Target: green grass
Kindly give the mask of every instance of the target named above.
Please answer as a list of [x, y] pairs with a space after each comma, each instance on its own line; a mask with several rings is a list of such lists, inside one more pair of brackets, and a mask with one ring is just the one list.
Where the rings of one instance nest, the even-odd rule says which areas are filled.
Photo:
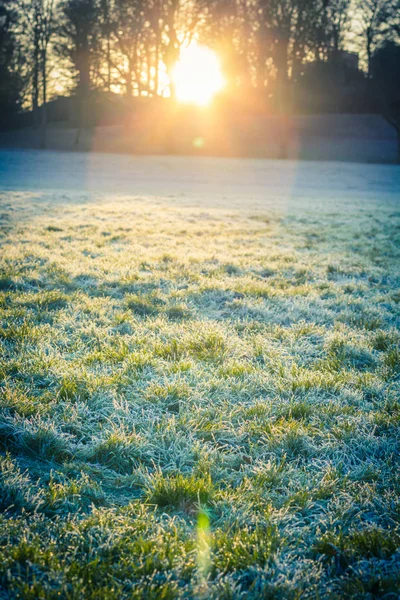
[[0, 597], [23, 598], [109, 599], [132, 598], [395, 598], [400, 585], [399, 468], [399, 296], [400, 278], [399, 217], [392, 204], [348, 202], [345, 215], [321, 204], [268, 209], [230, 206], [220, 201], [212, 209], [192, 201], [79, 195], [17, 194], [0, 194], [1, 211], [9, 216], [0, 238]]

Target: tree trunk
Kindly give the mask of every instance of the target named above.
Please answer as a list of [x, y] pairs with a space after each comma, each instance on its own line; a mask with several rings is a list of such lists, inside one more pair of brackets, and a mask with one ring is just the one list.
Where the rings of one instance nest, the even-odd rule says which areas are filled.
[[75, 140], [75, 145], [78, 145], [80, 140], [82, 128], [84, 127], [86, 118], [86, 105], [90, 84], [89, 46], [87, 39], [83, 41], [78, 64], [79, 74], [78, 97], [77, 96], [78, 104], [78, 123], [77, 132]]
[[85, 118], [85, 109], [86, 95], [82, 87], [78, 92], [78, 98], [77, 96], [78, 104], [78, 119], [76, 136], [75, 141], [75, 145], [78, 146], [80, 141], [82, 129], [84, 124]]
[[107, 84], [108, 92], [112, 91], [111, 90], [111, 53], [110, 38], [110, 34], [108, 30], [107, 33]]
[[132, 81], [132, 72], [130, 64], [130, 62], [128, 62], [128, 66], [125, 79], [126, 79], [126, 94], [129, 99], [133, 98], [132, 97], [133, 90]]
[[151, 57], [150, 44], [148, 43], [146, 50], [146, 68], [147, 88], [147, 92], [148, 96], [150, 95], [151, 87]]
[[46, 148], [47, 138], [47, 63], [47, 59], [46, 52], [45, 49], [42, 53], [42, 93], [43, 93], [41, 113], [41, 139], [40, 146], [43, 150]]
[[166, 69], [169, 80], [170, 96], [173, 101], [177, 100], [176, 99], [176, 88], [174, 80], [173, 75], [174, 68], [177, 63], [179, 59], [180, 53], [180, 49], [178, 44], [175, 30], [172, 29], [170, 33], [171, 37], [163, 59]]
[[155, 64], [154, 85], [154, 91], [156, 96], [158, 95], [159, 89], [159, 71], [160, 51], [160, 47], [158, 38], [158, 34], [157, 32], [157, 37], [155, 51]]
[[40, 69], [39, 50], [38, 28], [35, 23], [34, 37], [33, 60], [32, 87], [32, 100], [33, 120], [33, 124], [36, 129], [39, 123], [39, 109], [39, 73]]
[[172, 73], [172, 71], [168, 71], [168, 75], [170, 83], [169, 85], [170, 91], [170, 96], [173, 101], [177, 100], [176, 99], [176, 87]]
[[288, 86], [287, 82], [281, 81], [279, 85], [279, 103], [280, 107], [279, 111], [280, 117], [280, 142], [279, 159], [287, 159], [289, 154], [289, 133], [288, 104]]
[[367, 41], [366, 45], [367, 57], [367, 78], [369, 82], [371, 78], [372, 51], [372, 35], [369, 29], [368, 28], [367, 35]]
[[283, 37], [278, 43], [276, 51], [275, 62], [277, 69], [277, 98], [278, 104], [277, 108], [280, 121], [280, 139], [279, 158], [284, 159], [288, 158], [288, 90], [288, 38]]

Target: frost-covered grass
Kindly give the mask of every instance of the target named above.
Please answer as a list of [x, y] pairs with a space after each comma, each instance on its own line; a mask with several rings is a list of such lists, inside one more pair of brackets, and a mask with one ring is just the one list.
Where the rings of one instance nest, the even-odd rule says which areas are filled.
[[399, 457], [399, 213], [394, 202], [343, 202], [340, 209], [322, 202], [271, 208], [230, 206], [228, 201], [215, 207], [170, 199], [132, 198], [71, 192], [63, 195], [3, 192], [1, 196], [0, 315], [1, 360], [0, 461], [0, 586], [10, 598], [395, 598], [400, 585]]

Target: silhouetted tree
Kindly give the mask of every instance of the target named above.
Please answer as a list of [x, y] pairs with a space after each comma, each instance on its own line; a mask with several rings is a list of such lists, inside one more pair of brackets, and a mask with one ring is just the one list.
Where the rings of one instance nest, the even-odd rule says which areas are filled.
[[113, 43], [114, 52], [112, 54], [111, 62], [128, 97], [132, 97], [134, 89], [140, 93], [140, 89], [141, 79], [139, 69], [139, 59], [141, 35], [144, 27], [145, 17], [144, 12], [145, 4], [144, 0], [115, 0], [110, 15], [111, 38]]
[[0, 124], [4, 125], [7, 124], [10, 115], [16, 112], [20, 106], [23, 81], [19, 67], [21, 60], [19, 44], [16, 33], [17, 19], [18, 15], [15, 3], [11, 0], [0, 0]]
[[162, 30], [161, 41], [161, 57], [166, 69], [170, 84], [170, 94], [173, 99], [176, 95], [175, 86], [173, 79], [173, 70], [180, 56], [181, 47], [184, 45], [189, 45], [195, 33], [205, 3], [201, 0], [163, 0], [161, 4], [161, 17], [160, 21]]
[[39, 105], [40, 83], [40, 58], [41, 60], [40, 51], [40, 1], [33, 1], [27, 11], [24, 26], [25, 26], [25, 30], [28, 34], [28, 44], [30, 48], [32, 72], [32, 103], [34, 126], [37, 127], [39, 122]]
[[101, 26], [101, 33], [105, 43], [105, 51], [106, 73], [106, 88], [110, 93], [111, 85], [111, 42], [112, 22], [111, 15], [112, 5], [111, 0], [100, 0]]
[[202, 39], [206, 44], [215, 48], [219, 53], [221, 57], [225, 75], [230, 89], [242, 86], [244, 81], [248, 81], [249, 57], [244, 51], [249, 48], [250, 39], [248, 38], [245, 44], [242, 44], [244, 28], [244, 20], [251, 23], [251, 13], [247, 10], [246, 0], [241, 2], [225, 0], [209, 0], [207, 3], [207, 14], [201, 30]]
[[81, 128], [85, 119], [85, 108], [92, 82], [92, 77], [99, 50], [99, 36], [100, 8], [96, 0], [64, 0], [60, 8], [59, 19], [59, 40], [57, 44], [57, 49], [59, 54], [69, 59], [77, 79], [78, 113], [78, 125], [76, 143], [79, 142]]
[[345, 37], [348, 32], [350, 23], [350, 0], [323, 0], [320, 4], [319, 17], [314, 23], [314, 30], [311, 35], [315, 34], [315, 39], [313, 53], [316, 60], [337, 59], [344, 46], [344, 41]]
[[371, 72], [373, 79], [375, 95], [381, 113], [387, 121], [395, 130], [397, 135], [398, 159], [400, 163], [400, 46], [390, 41], [375, 51], [371, 60]]
[[26, 16], [25, 31], [30, 33], [29, 37], [31, 42], [32, 83], [33, 109], [36, 125], [39, 105], [40, 93], [41, 91], [41, 135], [40, 144], [43, 149], [46, 145], [47, 119], [47, 82], [48, 76], [47, 69], [49, 45], [55, 30], [54, 15], [54, 0], [32, 0], [32, 2]]
[[52, 38], [55, 32], [54, 0], [21, 0], [18, 13], [18, 21], [21, 45], [23, 52], [23, 60], [27, 67], [27, 76], [25, 84], [32, 100], [33, 120], [34, 126], [38, 127], [40, 121], [41, 127], [40, 145], [45, 148], [47, 117], [46, 113], [48, 74], [48, 56]]
[[398, 0], [356, 0], [354, 11], [355, 19], [358, 24], [359, 33], [358, 34], [362, 50], [365, 54], [367, 65], [367, 79], [371, 79], [371, 65], [372, 57], [375, 51], [392, 32], [391, 20], [393, 19], [396, 5], [399, 9], [399, 4]]
[[262, 30], [265, 37], [270, 40], [269, 51], [272, 58], [275, 76], [275, 86], [274, 95], [276, 107], [281, 116], [282, 125], [281, 140], [281, 157], [287, 157], [288, 128], [287, 119], [293, 103], [293, 82], [297, 80], [301, 73], [302, 66], [315, 47], [318, 36], [318, 30], [322, 22], [324, 3], [317, 0], [312, 2], [308, 0], [258, 0], [258, 12], [259, 26]]
[[41, 126], [41, 147], [45, 148], [46, 144], [47, 126], [47, 81], [48, 75], [47, 71], [48, 53], [49, 45], [54, 32], [54, 0], [35, 0], [36, 2], [40, 1], [40, 38], [39, 36], [40, 46], [41, 76], [42, 84], [42, 103]]

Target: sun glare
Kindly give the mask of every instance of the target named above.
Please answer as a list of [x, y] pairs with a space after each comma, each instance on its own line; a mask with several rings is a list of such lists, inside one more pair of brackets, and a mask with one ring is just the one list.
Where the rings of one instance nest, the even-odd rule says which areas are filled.
[[179, 101], [204, 106], [210, 103], [213, 98], [224, 86], [225, 82], [222, 74], [218, 57], [212, 50], [206, 47], [195, 44], [191, 44], [190, 46], [182, 50], [180, 60], [176, 65], [174, 70], [173, 77], [176, 89], [176, 96]]

